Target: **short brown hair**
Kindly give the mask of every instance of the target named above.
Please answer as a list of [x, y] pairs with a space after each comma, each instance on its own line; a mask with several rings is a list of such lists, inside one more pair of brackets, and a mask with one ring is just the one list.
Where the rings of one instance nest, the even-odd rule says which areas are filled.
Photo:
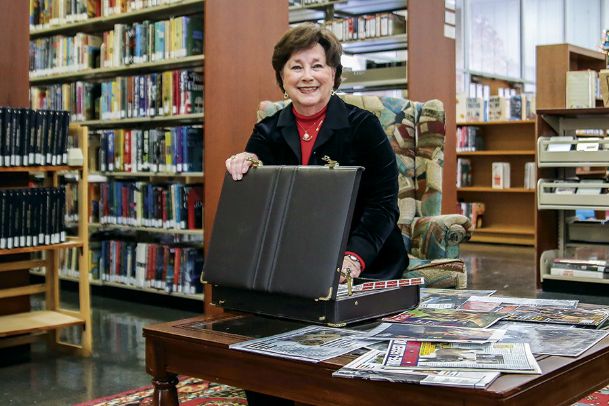
[[274, 48], [272, 60], [272, 65], [275, 71], [277, 82], [282, 91], [285, 91], [281, 74], [283, 68], [294, 52], [311, 48], [318, 43], [324, 48], [326, 56], [326, 63], [335, 69], [334, 91], [339, 88], [341, 82], [342, 68], [341, 62], [342, 46], [336, 37], [332, 32], [313, 23], [303, 23], [287, 31], [277, 43]]

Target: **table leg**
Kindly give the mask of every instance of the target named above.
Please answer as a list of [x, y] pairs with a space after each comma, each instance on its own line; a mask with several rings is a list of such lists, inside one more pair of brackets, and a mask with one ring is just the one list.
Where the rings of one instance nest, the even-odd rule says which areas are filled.
[[176, 386], [178, 382], [177, 374], [168, 374], [164, 377], [155, 377], [152, 382], [154, 388], [153, 397], [153, 406], [177, 406], [179, 405]]

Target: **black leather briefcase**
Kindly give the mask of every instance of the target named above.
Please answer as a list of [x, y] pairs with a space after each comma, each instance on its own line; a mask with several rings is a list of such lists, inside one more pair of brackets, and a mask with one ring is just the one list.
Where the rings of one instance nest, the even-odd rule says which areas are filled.
[[213, 285], [212, 303], [224, 308], [331, 325], [341, 325], [378, 317], [416, 306], [419, 301], [419, 285], [355, 293], [351, 296], [337, 296], [341, 266], [348, 237], [356, 197], [363, 167], [281, 166], [263, 166], [251, 169], [241, 181], [234, 181], [227, 173], [223, 186], [202, 276], [203, 281]]

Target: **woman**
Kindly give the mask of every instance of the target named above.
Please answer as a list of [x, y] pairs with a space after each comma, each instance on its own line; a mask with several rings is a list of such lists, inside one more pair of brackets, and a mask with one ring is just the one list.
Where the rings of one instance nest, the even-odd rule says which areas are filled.
[[343, 274], [380, 279], [398, 278], [409, 264], [406, 251], [397, 223], [399, 212], [397, 204], [398, 183], [397, 178], [398, 172], [394, 152], [377, 118], [370, 112], [345, 103], [333, 93], [341, 83], [342, 67], [340, 61], [342, 48], [336, 37], [329, 31], [311, 23], [305, 23], [289, 30], [275, 46], [272, 61], [279, 87], [292, 102], [282, 110], [256, 124], [244, 152], [232, 156], [226, 160], [226, 168], [235, 181], [242, 179], [251, 166], [251, 159], [259, 160], [268, 165], [325, 165], [322, 157], [327, 156], [344, 166], [360, 166], [364, 167], [343, 264]]

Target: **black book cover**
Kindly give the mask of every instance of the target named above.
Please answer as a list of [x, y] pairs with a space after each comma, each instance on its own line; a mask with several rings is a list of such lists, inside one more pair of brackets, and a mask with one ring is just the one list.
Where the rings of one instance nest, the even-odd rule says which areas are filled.
[[62, 131], [60, 151], [61, 157], [61, 164], [67, 164], [67, 158], [68, 138], [69, 134], [70, 114], [66, 111], [62, 111]]
[[21, 124], [22, 148], [21, 155], [22, 165], [26, 166], [33, 165], [29, 158], [30, 148], [31, 140], [30, 142], [31, 130], [31, 119], [33, 111], [30, 109], [22, 109], [21, 118]]
[[56, 165], [60, 164], [59, 147], [60, 149], [60, 139], [62, 135], [61, 127], [63, 119], [61, 111], [54, 111], [53, 114], [52, 129], [49, 146], [51, 151], [51, 164]]
[[6, 123], [6, 139], [5, 162], [4, 166], [14, 166], [14, 145], [13, 122], [13, 109], [8, 107], [7, 106], [5, 115]]
[[6, 190], [6, 207], [7, 209], [5, 219], [6, 234], [5, 232], [6, 240], [6, 248], [11, 249], [14, 247], [13, 240], [13, 230], [15, 218], [14, 211], [15, 213], [14, 194], [14, 190]]
[[44, 245], [48, 245], [51, 244], [52, 224], [53, 220], [51, 188], [44, 188], [44, 196], [43, 211], [45, 220], [43, 223]]
[[12, 141], [11, 154], [11, 166], [21, 166], [21, 157], [20, 153], [21, 148], [20, 129], [20, 109], [12, 109], [11, 122], [11, 137]]
[[37, 111], [29, 109], [28, 112], [29, 119], [28, 136], [28, 165], [36, 165], [36, 153], [37, 131], [37, 121], [38, 115]]
[[39, 143], [39, 147], [40, 165], [47, 165], [47, 152], [48, 154], [47, 145], [47, 139], [49, 135], [49, 128], [50, 111], [46, 110], [44, 111], [40, 111], [41, 116], [40, 117], [41, 121]]
[[7, 239], [8, 211], [8, 203], [6, 193], [4, 190], [0, 190], [0, 249], [5, 249], [7, 246], [6, 237]]

